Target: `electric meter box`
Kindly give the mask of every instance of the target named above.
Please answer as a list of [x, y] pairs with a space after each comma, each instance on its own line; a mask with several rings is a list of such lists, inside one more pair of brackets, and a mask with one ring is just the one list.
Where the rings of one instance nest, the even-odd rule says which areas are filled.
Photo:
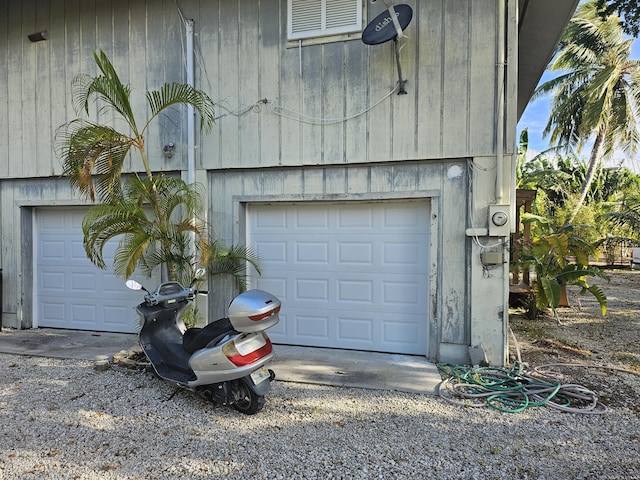
[[488, 221], [489, 229], [489, 236], [496, 237], [506, 237], [510, 235], [510, 223], [509, 219], [510, 205], [489, 205], [489, 217]]

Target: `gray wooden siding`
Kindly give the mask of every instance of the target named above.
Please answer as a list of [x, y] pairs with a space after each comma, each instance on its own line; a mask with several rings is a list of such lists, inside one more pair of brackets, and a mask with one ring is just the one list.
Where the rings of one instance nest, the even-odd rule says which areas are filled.
[[[218, 122], [212, 134], [199, 140], [197, 162], [202, 169], [382, 162], [399, 160], [456, 158], [495, 155], [497, 0], [413, 0], [414, 17], [406, 32], [409, 37], [401, 50], [402, 74], [407, 80], [407, 95], [391, 95], [365, 114], [346, 121], [320, 125], [277, 116], [271, 109], [280, 106], [278, 112], [321, 119], [340, 119], [365, 110], [391, 91], [397, 79], [393, 42], [369, 47], [359, 40], [286, 48], [286, 0], [190, 0], [178, 2], [185, 18], [195, 19], [196, 83], [218, 103]], [[147, 115], [144, 92], [169, 81], [185, 81], [184, 26], [173, 0], [104, 1], [100, 0], [0, 0], [0, 104], [7, 115], [0, 115], [0, 178], [55, 177], [62, 169], [52, 150], [55, 127], [76, 116], [71, 104], [70, 83], [77, 73], [96, 73], [92, 55], [99, 47], [109, 55], [122, 78], [133, 86], [135, 108], [141, 119]], [[150, 129], [146, 142], [156, 170], [185, 169], [184, 111], [175, 111]], [[515, 129], [514, 116], [509, 114], [505, 138], [506, 152], [513, 151]], [[50, 40], [30, 44], [26, 34], [47, 29]], [[160, 148], [170, 141], [178, 145], [175, 158], [164, 159]], [[384, 6], [365, 2], [371, 20]], [[515, 72], [515, 48], [509, 49], [509, 72]], [[91, 106], [93, 119], [98, 116], [96, 106]], [[509, 39], [515, 39], [513, 19]], [[516, 17], [512, 6], [509, 18]]]

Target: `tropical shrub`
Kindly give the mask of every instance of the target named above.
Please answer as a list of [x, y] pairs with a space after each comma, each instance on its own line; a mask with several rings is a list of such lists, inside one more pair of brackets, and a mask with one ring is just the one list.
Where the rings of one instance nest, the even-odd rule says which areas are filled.
[[546, 218], [530, 214], [524, 214], [522, 219], [523, 223], [530, 223], [536, 228], [532, 228], [532, 238], [529, 244], [523, 245], [520, 253], [519, 268], [532, 270], [536, 276], [532, 287], [533, 301], [528, 304], [527, 316], [534, 318], [549, 308], [558, 321], [557, 309], [560, 305], [563, 289], [568, 285], [576, 285], [582, 288], [579, 294], [591, 293], [599, 302], [602, 315], [606, 314], [607, 298], [598, 286], [587, 282], [587, 277], [598, 277], [608, 280], [608, 276], [594, 266], [589, 266], [589, 257], [595, 254], [595, 248], [589, 243], [574, 234], [572, 225], [566, 225], [557, 229], [551, 229], [552, 222]]

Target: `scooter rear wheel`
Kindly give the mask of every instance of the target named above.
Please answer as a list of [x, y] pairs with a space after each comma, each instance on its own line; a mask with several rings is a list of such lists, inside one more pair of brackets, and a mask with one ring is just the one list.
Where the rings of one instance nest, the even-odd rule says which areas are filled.
[[256, 414], [263, 409], [265, 402], [265, 397], [262, 395], [258, 395], [242, 381], [237, 381], [234, 386], [237, 400], [232, 404], [233, 408], [242, 413], [249, 415]]

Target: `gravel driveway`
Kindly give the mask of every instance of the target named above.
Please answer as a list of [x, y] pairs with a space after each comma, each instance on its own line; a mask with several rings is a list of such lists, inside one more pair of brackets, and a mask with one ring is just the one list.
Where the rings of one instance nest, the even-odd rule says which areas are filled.
[[102, 372], [95, 370], [91, 361], [63, 360], [0, 354], [0, 479], [197, 479], [226, 478], [289, 479], [368, 478], [411, 479], [625, 479], [640, 478], [640, 418], [629, 410], [612, 410], [603, 415], [568, 414], [544, 408], [531, 409], [519, 414], [506, 414], [491, 410], [457, 407], [437, 397], [417, 394], [275, 382], [263, 411], [252, 418], [225, 407], [215, 407], [185, 390], [170, 398], [174, 388], [147, 373], [130, 373], [112, 369]]

